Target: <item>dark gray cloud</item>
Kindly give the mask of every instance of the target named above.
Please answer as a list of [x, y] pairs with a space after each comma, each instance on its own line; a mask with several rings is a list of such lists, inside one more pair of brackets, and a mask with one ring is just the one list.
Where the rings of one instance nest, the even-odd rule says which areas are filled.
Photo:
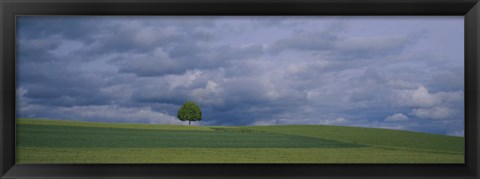
[[192, 44], [187, 43], [187, 44], [176, 46], [169, 50], [161, 48], [155, 49], [148, 53], [134, 54], [125, 54], [111, 61], [113, 63], [119, 65], [119, 72], [124, 73], [132, 73], [142, 77], [155, 76], [160, 76], [168, 74], [181, 74], [193, 69], [209, 70], [216, 69], [227, 66], [233, 61], [259, 57], [263, 54], [263, 47], [259, 45], [255, 45], [242, 47], [233, 47], [229, 46], [211, 47]]
[[176, 17], [36, 17], [22, 16], [17, 19], [17, 116], [24, 117], [54, 118], [94, 121], [180, 124], [175, 117], [179, 106], [187, 100], [194, 100], [202, 107], [204, 118], [199, 125], [252, 125], [307, 124], [344, 125], [410, 130], [455, 135], [463, 135], [464, 81], [463, 48], [463, 35], [454, 36], [445, 34], [463, 34], [462, 17], [377, 18], [369, 17]]

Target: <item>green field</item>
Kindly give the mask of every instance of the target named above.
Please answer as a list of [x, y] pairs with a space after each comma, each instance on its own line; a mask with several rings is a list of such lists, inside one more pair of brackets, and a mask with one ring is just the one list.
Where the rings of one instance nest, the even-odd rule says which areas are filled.
[[449, 136], [394, 130], [352, 127], [309, 125], [259, 126], [241, 126], [235, 127], [133, 124], [81, 122], [58, 120], [24, 119], [17, 119], [17, 150], [16, 155], [17, 163], [464, 163], [464, 138]]

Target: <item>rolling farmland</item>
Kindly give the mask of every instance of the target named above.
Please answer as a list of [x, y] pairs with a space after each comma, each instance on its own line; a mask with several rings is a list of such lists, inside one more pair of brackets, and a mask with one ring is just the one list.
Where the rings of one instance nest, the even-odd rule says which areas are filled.
[[17, 163], [464, 163], [464, 138], [432, 134], [394, 130], [352, 127], [309, 125], [257, 126], [198, 126], [106, 123], [68, 121], [61, 120], [17, 119]]

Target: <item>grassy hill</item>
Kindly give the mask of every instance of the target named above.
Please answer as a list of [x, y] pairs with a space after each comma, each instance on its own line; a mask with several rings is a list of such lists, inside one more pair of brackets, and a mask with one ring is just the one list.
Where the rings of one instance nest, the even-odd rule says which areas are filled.
[[103, 123], [32, 119], [17, 119], [17, 163], [24, 163], [463, 163], [464, 137], [457, 137], [413, 132], [382, 129], [351, 127], [311, 125], [261, 126], [244, 126], [234, 127], [134, 124]]
[[434, 134], [396, 130], [372, 128], [337, 126], [293, 125], [291, 126], [257, 126], [247, 127], [252, 129], [277, 133], [305, 136], [322, 139], [331, 139], [335, 140], [378, 147], [382, 147], [395, 149], [422, 150], [440, 152], [445, 152], [460, 153], [464, 152], [464, 137], [449, 136]]

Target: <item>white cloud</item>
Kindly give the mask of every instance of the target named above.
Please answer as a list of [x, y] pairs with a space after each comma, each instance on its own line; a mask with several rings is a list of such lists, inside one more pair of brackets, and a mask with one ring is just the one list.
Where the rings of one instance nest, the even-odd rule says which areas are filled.
[[292, 120], [292, 118], [288, 118], [289, 115], [278, 115], [278, 117], [277, 118], [269, 119], [262, 119], [254, 121], [251, 125], [289, 125], [294, 124], [292, 125], [304, 124], [325, 125], [347, 125], [353, 122], [343, 117], [339, 117], [332, 119], [298, 119]]
[[184, 73], [185, 74], [177, 75], [170, 75], [165, 77], [165, 81], [169, 84], [170, 90], [172, 90], [177, 87], [187, 87], [190, 85], [197, 79], [202, 75], [202, 71], [198, 70], [189, 70]]
[[98, 118], [103, 119], [107, 121], [115, 121], [130, 122], [147, 121], [151, 124], [183, 124], [176, 117], [163, 113], [153, 111], [148, 107], [141, 107], [143, 108], [134, 107], [128, 108], [116, 106], [76, 106], [72, 107], [65, 107], [54, 109], [60, 114], [67, 114], [72, 117], [78, 117], [75, 119], [83, 119]]
[[421, 86], [416, 89], [412, 90], [400, 90], [395, 93], [392, 99], [393, 103], [401, 107], [410, 107], [425, 108], [429, 108], [437, 106], [443, 103], [447, 103], [452, 104], [452, 103], [462, 101], [464, 95], [463, 91], [445, 92], [430, 93], [428, 89], [424, 86]]
[[464, 98], [464, 94], [463, 89], [462, 91], [445, 92], [441, 92], [435, 93], [435, 95], [442, 100], [442, 103], [451, 104], [458, 102], [463, 102]]
[[170, 58], [163, 48], [159, 47], [153, 50], [149, 53], [133, 53], [125, 54], [120, 57], [118, 61], [120, 65], [119, 71], [122, 72], [140, 74], [144, 76], [154, 76], [159, 74], [163, 74], [168, 72], [170, 73], [178, 71], [179, 65], [176, 61]]
[[415, 116], [420, 118], [431, 119], [447, 119], [453, 115], [454, 113], [455, 112], [451, 109], [447, 107], [441, 106], [437, 106], [439, 107], [427, 108], [413, 109], [411, 113]]
[[402, 130], [406, 130], [409, 128], [406, 126], [401, 124], [395, 123], [388, 123], [390, 124], [384, 123], [371, 123], [369, 124], [356, 124], [355, 126], [371, 128], [380, 128], [385, 129]]
[[257, 120], [255, 121], [250, 125], [261, 126], [275, 125], [279, 124], [277, 119], [272, 119], [268, 120]]
[[404, 121], [409, 119], [408, 116], [407, 116], [402, 113], [395, 113], [397, 114], [390, 115], [385, 118], [385, 122], [393, 122]]
[[205, 88], [197, 88], [192, 90], [191, 94], [193, 98], [197, 101], [202, 104], [224, 105], [225, 101], [223, 94], [223, 90], [216, 82], [209, 80], [208, 80], [206, 85]]
[[334, 119], [321, 120], [321, 124], [330, 125], [337, 125], [344, 124], [348, 122], [348, 120], [342, 117], [338, 117]]
[[437, 97], [429, 93], [428, 89], [424, 86], [420, 86], [418, 89], [412, 90], [402, 90], [395, 95], [394, 100], [394, 104], [395, 103], [400, 106], [411, 107], [432, 107], [438, 104], [441, 101]]
[[447, 133], [447, 135], [456, 136], [464, 136], [464, 130], [460, 130], [458, 131], [454, 131]]
[[140, 29], [136, 29], [138, 30], [135, 34], [133, 40], [139, 44], [150, 45], [160, 40], [163, 40], [170, 37], [178, 36], [182, 35], [175, 28], [171, 27], [158, 28], [148, 27], [146, 28], [144, 27]]
[[79, 50], [84, 47], [84, 43], [82, 41], [64, 40], [63, 40], [59, 46], [58, 48], [48, 51], [51, 53], [58, 56], [64, 56], [69, 55], [69, 54], [78, 50]]
[[17, 98], [20, 98], [24, 96], [24, 94], [25, 94], [29, 91], [21, 87], [20, 87], [16, 89], [16, 92]]
[[118, 99], [127, 99], [131, 97], [132, 95], [132, 89], [131, 85], [125, 84], [116, 84], [118, 85], [114, 85], [100, 88], [99, 90], [103, 95], [110, 96], [113, 98]]
[[388, 84], [392, 87], [396, 89], [409, 89], [407, 90], [417, 89], [419, 85], [416, 83], [409, 81], [403, 80], [393, 79], [391, 80], [390, 80], [386, 83]]

